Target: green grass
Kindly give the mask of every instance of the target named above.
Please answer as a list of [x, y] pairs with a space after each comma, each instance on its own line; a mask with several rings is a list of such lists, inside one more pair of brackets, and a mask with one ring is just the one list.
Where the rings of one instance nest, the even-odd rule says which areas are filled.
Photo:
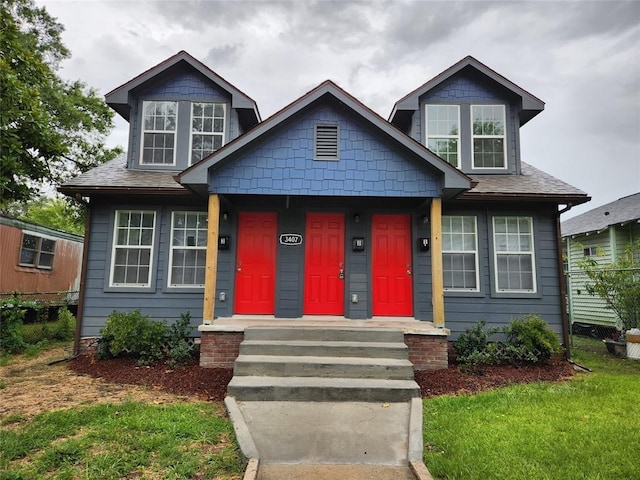
[[592, 339], [580, 339], [574, 344], [573, 357], [576, 362], [592, 369], [592, 373], [577, 375], [569, 381], [554, 384], [544, 383], [512, 386], [471, 396], [444, 396], [424, 401], [424, 420], [425, 462], [435, 479], [569, 479], [617, 480], [623, 478], [639, 478], [637, 458], [640, 449], [640, 362], [617, 359], [608, 355], [602, 343]]
[[235, 441], [231, 423], [221, 416], [219, 406], [213, 403], [192, 403], [155, 406], [131, 402], [117, 405], [105, 404], [87, 408], [54, 411], [42, 414], [28, 421], [18, 417], [2, 419], [0, 431], [0, 480], [49, 478], [97, 479], [148, 478], [175, 479], [192, 478], [198, 475], [204, 478], [240, 478], [245, 464]]

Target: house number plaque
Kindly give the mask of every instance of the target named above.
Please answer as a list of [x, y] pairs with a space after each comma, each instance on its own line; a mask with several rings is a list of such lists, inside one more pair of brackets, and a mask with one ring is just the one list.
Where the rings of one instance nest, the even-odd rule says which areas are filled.
[[280, 245], [287, 245], [292, 246], [301, 245], [303, 242], [303, 238], [301, 234], [294, 234], [289, 233], [285, 234], [281, 234], [279, 238]]

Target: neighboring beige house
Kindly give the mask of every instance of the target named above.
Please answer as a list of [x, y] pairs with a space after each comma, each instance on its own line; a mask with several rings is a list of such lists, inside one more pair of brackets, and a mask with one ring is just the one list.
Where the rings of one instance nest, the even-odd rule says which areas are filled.
[[565, 257], [568, 275], [567, 289], [569, 300], [569, 314], [571, 323], [583, 323], [610, 326], [615, 326], [618, 318], [604, 303], [599, 297], [590, 296], [586, 291], [585, 285], [587, 278], [578, 265], [585, 257], [594, 257], [598, 263], [604, 265], [615, 261], [629, 243], [640, 239], [640, 192], [599, 207], [562, 222], [561, 227]]

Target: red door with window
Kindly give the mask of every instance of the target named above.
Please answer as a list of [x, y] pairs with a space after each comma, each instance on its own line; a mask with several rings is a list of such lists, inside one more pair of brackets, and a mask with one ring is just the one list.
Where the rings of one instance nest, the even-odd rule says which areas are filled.
[[241, 212], [239, 216], [236, 273], [235, 313], [242, 314], [274, 314], [277, 228], [277, 215], [273, 213], [247, 213]]
[[304, 313], [322, 315], [344, 315], [344, 214], [308, 213], [306, 219], [305, 250], [304, 297]]
[[373, 315], [380, 316], [413, 316], [412, 286], [411, 233], [411, 226], [410, 215], [372, 215], [372, 259]]

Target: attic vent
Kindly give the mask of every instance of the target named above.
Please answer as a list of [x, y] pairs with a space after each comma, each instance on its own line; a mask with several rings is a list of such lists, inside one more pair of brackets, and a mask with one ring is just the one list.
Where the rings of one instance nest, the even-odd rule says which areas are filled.
[[315, 137], [314, 160], [339, 160], [338, 139], [339, 134], [338, 125], [315, 125]]

